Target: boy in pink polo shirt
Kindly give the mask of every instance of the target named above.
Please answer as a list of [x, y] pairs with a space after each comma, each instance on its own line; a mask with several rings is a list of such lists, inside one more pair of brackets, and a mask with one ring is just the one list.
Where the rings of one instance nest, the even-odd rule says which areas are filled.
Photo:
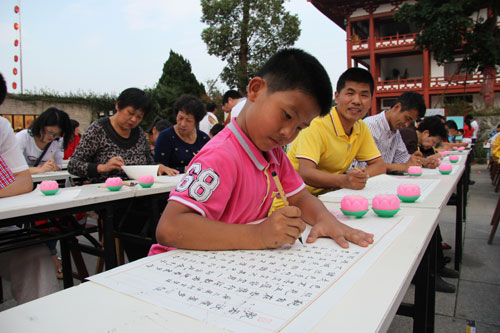
[[[169, 202], [158, 224], [156, 235], [159, 244], [153, 245], [149, 254], [155, 254], [174, 248], [205, 250], [258, 249], [276, 248], [286, 244], [293, 244], [305, 228], [305, 222], [313, 226], [307, 241], [312, 244], [318, 237], [330, 237], [347, 249], [349, 240], [364, 247], [373, 242], [373, 235], [347, 226], [339, 222], [318, 199], [307, 191], [301, 178], [294, 170], [281, 147], [291, 142], [298, 134], [300, 130], [308, 126], [314, 117], [327, 115], [331, 109], [332, 89], [328, 75], [316, 58], [298, 49], [284, 49], [270, 58], [248, 85], [248, 101], [237, 118], [233, 118], [228, 126], [205, 145], [191, 162], [184, 178], [170, 195]], [[271, 204], [278, 191], [272, 177], [272, 171], [277, 173], [290, 206], [278, 209], [267, 217]], [[264, 218], [263, 222], [256, 224], [249, 223]]]

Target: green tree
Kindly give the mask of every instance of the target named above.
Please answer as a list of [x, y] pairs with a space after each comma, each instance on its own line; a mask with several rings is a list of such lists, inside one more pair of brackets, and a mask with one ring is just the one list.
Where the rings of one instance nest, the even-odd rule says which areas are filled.
[[152, 116], [144, 121], [149, 124], [155, 117], [159, 117], [167, 119], [175, 124], [175, 114], [173, 113], [172, 106], [177, 98], [184, 94], [191, 94], [204, 99], [206, 94], [203, 84], [199, 83], [192, 72], [192, 68], [190, 62], [182, 56], [171, 50], [168, 58], [164, 65], [162, 74], [155, 88], [148, 91], [152, 101]]
[[267, 59], [279, 49], [285, 47], [293, 45], [300, 35], [300, 21], [296, 15], [292, 15], [285, 11], [282, 0], [201, 0], [202, 14], [201, 22], [208, 24], [208, 28], [204, 29], [201, 35], [208, 48], [208, 54], [216, 56], [227, 62], [227, 66], [222, 70], [221, 79], [230, 87], [237, 87], [240, 92], [246, 93], [246, 87], [250, 79]]
[[[458, 57], [462, 58], [458, 71], [464, 70], [468, 73], [479, 71], [484, 74], [483, 88], [481, 92], [487, 106], [493, 104], [494, 100], [493, 84], [496, 74], [495, 66], [500, 65], [500, 29], [497, 23], [497, 17], [500, 12], [500, 0], [421, 0], [414, 4], [405, 4], [395, 14], [395, 20], [402, 22], [413, 22], [421, 29], [421, 33], [417, 36], [415, 41], [418, 48], [429, 50], [439, 65], [456, 60]], [[486, 18], [479, 14], [481, 9], [487, 9], [487, 11], [483, 10], [483, 14], [487, 12]]]

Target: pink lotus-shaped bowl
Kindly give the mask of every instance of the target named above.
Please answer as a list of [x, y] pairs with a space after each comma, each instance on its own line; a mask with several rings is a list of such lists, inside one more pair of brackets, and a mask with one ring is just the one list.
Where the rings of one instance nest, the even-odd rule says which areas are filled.
[[439, 166], [439, 170], [441, 174], [446, 174], [444, 175], [450, 174], [453, 168], [451, 164], [447, 164], [443, 163]]
[[397, 195], [391, 194], [379, 194], [374, 197], [372, 201], [372, 207], [376, 214], [382, 217], [390, 217], [394, 215], [399, 211], [400, 205], [400, 200]]
[[40, 183], [40, 191], [45, 195], [53, 195], [58, 191], [59, 187], [57, 181], [51, 180], [45, 180]]
[[455, 155], [451, 155], [449, 158], [450, 162], [453, 163], [457, 163], [459, 160], [459, 156]]
[[418, 196], [421, 194], [420, 191], [420, 187], [416, 184], [400, 184], [397, 189], [397, 194], [400, 196], [410, 197], [414, 196]]
[[420, 176], [422, 173], [422, 167], [418, 166], [410, 166], [408, 169], [408, 174], [411, 176]]
[[463, 147], [459, 147], [458, 150], [459, 151], [464, 151], [465, 149], [465, 147], [461, 146]]
[[341, 210], [345, 215], [350, 216], [355, 216], [359, 218], [363, 216], [367, 212], [369, 208], [369, 204], [367, 198], [359, 195], [353, 195], [349, 196], [344, 196], [341, 201]]
[[399, 198], [400, 199], [404, 202], [413, 202], [417, 200], [420, 196], [420, 187], [416, 184], [400, 184], [397, 189], [397, 194]]
[[151, 187], [154, 183], [154, 177], [151, 175], [141, 175], [138, 180], [141, 187], [146, 188], [147, 188]]
[[107, 187], [110, 191], [116, 191], [120, 190], [123, 185], [123, 182], [121, 178], [119, 177], [111, 177], [107, 179], [106, 179], [105, 183]]
[[438, 153], [443, 157], [445, 157], [449, 155], [451, 153], [448, 151], [443, 151]]
[[40, 190], [44, 191], [48, 191], [57, 190], [59, 186], [58, 185], [57, 181], [51, 180], [44, 180], [46, 181], [42, 181], [40, 185]]
[[459, 150], [458, 149], [458, 147], [454, 146], [453, 149], [455, 151]]

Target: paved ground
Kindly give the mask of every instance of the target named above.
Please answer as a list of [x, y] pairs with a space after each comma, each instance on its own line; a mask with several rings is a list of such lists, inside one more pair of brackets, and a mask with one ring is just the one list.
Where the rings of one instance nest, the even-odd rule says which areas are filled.
[[[447, 279], [448, 282], [453, 283], [457, 286], [457, 294], [436, 293], [436, 309], [435, 332], [465, 332], [467, 320], [475, 320], [477, 332], [486, 333], [500, 332], [500, 229], [497, 234], [492, 245], [488, 245], [487, 241], [491, 228], [490, 221], [500, 193], [495, 193], [490, 181], [485, 165], [473, 165], [470, 179], [476, 181], [475, 185], [470, 186], [467, 216], [467, 220], [464, 224], [464, 245], [463, 260], [459, 279]], [[440, 224], [444, 240], [450, 244], [454, 244], [455, 223], [455, 206], [447, 206], [443, 211], [440, 217]], [[396, 315], [388, 332], [412, 332], [412, 319]], [[5, 301], [0, 306], [0, 311], [15, 306], [15, 301], [11, 298], [8, 282], [4, 281], [3, 286]], [[94, 256], [84, 256], [90, 273], [94, 271], [96, 261]], [[405, 301], [412, 302], [414, 290], [411, 286], [406, 295]], [[453, 257], [453, 250], [445, 250], [445, 255]], [[448, 264], [451, 269], [452, 264]], [[75, 284], [79, 283], [75, 279]]]
[[[436, 307], [435, 332], [465, 332], [468, 320], [475, 320], [477, 332], [486, 333], [500, 332], [500, 230], [496, 235], [492, 245], [486, 244], [491, 230], [490, 221], [499, 197], [500, 193], [495, 193], [489, 177], [489, 173], [485, 165], [472, 165], [471, 177], [476, 183], [469, 187], [467, 214], [467, 219], [464, 225], [464, 239], [463, 258], [459, 279], [444, 279], [458, 287], [455, 294], [436, 293]], [[446, 206], [442, 213], [439, 222], [444, 240], [450, 244], [454, 245], [455, 223], [455, 206]], [[412, 319], [396, 315], [388, 332], [410, 332], [412, 328]], [[412, 303], [413, 299], [414, 288], [410, 287], [404, 300]], [[453, 249], [445, 251], [445, 255], [453, 257]], [[453, 264], [449, 263], [448, 267], [453, 269]]]

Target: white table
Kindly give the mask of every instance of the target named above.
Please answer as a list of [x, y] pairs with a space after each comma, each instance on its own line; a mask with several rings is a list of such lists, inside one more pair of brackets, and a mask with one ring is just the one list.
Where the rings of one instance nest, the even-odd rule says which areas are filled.
[[33, 182], [36, 183], [41, 182], [45, 180], [64, 180], [66, 181], [66, 185], [69, 186], [69, 182], [71, 178], [79, 178], [78, 176], [71, 174], [66, 170], [61, 170], [59, 171], [52, 171], [43, 173], [35, 174], [32, 175]]
[[[105, 260], [107, 269], [116, 267], [117, 263], [113, 230], [113, 202], [121, 200], [130, 200], [136, 197], [166, 195], [176, 186], [176, 180], [155, 184], [150, 188], [143, 188], [138, 185], [131, 187], [125, 186], [119, 191], [110, 191], [106, 188], [102, 188], [105, 184], [92, 184], [72, 187], [60, 188], [57, 194], [53, 196], [44, 196], [38, 189], [26, 194], [0, 199], [0, 227], [13, 225], [26, 222], [30, 222], [47, 218], [59, 217], [84, 211], [104, 209], [106, 213], [103, 227], [104, 237]], [[68, 273], [64, 275], [64, 287], [72, 286], [71, 260], [63, 260], [63, 270]], [[69, 249], [61, 247], [62, 256], [69, 259]]]
[[[435, 169], [436, 175], [423, 175], [419, 177], [403, 176], [390, 176], [384, 174], [368, 178], [366, 189], [372, 193], [378, 194], [382, 192], [377, 192], [377, 188], [390, 188], [393, 190], [392, 194], [396, 194], [397, 185], [403, 183], [413, 183], [435, 181], [440, 181], [423, 199], [419, 199], [413, 203], [407, 203], [401, 202], [401, 207], [420, 208], [427, 208], [440, 209], [445, 206], [456, 187], [465, 169], [464, 165], [453, 165], [455, 172], [449, 175], [441, 175]], [[333, 191], [319, 196], [319, 199], [324, 202], [340, 203], [342, 198], [348, 194], [366, 195], [364, 190], [352, 190], [340, 189], [342, 190]], [[373, 196], [371, 195], [366, 197], [370, 202]]]
[[[88, 282], [80, 285], [7, 310], [0, 313], [1, 330], [8, 332], [44, 331], [65, 332], [69, 329], [75, 332], [136, 332], [140, 331], [157, 332], [173, 331], [222, 332], [223, 330], [163, 308], [125, 295], [92, 282]], [[407, 208], [397, 214], [415, 217], [408, 227], [389, 246], [353, 286], [328, 312], [313, 328], [312, 332], [338, 331], [361, 332], [386, 331], [391, 322], [431, 239], [440, 213], [437, 209], [418, 210]], [[434, 312], [434, 308], [425, 308], [430, 304], [424, 304], [423, 310]], [[425, 320], [420, 320], [416, 325], [426, 325]], [[338, 204], [328, 204], [330, 208], [338, 208]]]

